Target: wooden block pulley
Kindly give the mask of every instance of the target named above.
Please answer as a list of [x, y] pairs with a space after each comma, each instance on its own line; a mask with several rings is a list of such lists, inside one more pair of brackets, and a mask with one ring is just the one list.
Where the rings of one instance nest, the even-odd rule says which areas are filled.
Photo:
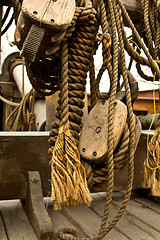
[[60, 43], [63, 38], [66, 31], [73, 18], [75, 11], [75, 0], [65, 1], [67, 0], [23, 0], [22, 8], [18, 19], [15, 34], [15, 40], [18, 47], [21, 51], [21, 55], [28, 59], [32, 61], [36, 58], [41, 59], [47, 57], [57, 51]]
[[[84, 124], [82, 128], [82, 131], [80, 136], [79, 145], [79, 151], [81, 156], [87, 161], [97, 163], [102, 163], [106, 161], [107, 160], [108, 140], [108, 106], [109, 102], [108, 100], [106, 101], [101, 101], [96, 104], [89, 114], [87, 119]], [[114, 106], [113, 129], [113, 150], [114, 150], [119, 142], [120, 139], [123, 132], [124, 128], [127, 118], [127, 108], [125, 104], [118, 100], [114, 100]]]

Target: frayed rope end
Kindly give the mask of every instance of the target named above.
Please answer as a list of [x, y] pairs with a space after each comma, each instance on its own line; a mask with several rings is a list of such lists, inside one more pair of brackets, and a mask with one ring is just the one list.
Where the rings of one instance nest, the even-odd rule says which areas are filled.
[[92, 199], [87, 185], [85, 169], [81, 163], [80, 159], [80, 155], [77, 147], [73, 137], [69, 129], [64, 132], [64, 126], [61, 126], [59, 130], [59, 135], [58, 135], [54, 149], [52, 153], [51, 168], [51, 182], [52, 188], [51, 195], [51, 199], [54, 203], [55, 210], [58, 210], [62, 208], [62, 206], [77, 206], [84, 203], [88, 206], [90, 206]]

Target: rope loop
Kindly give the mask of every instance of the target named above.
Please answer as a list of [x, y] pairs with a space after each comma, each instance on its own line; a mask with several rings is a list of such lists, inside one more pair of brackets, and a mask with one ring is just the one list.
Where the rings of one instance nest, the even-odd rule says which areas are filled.
[[[89, 207], [91, 200], [89, 189], [96, 191], [101, 190], [106, 182], [108, 187], [105, 207], [98, 235], [93, 239], [102, 239], [116, 224], [123, 214], [130, 198], [132, 188], [134, 171], [134, 142], [135, 136], [134, 132], [135, 126], [132, 104], [137, 95], [131, 96], [132, 84], [136, 82], [126, 67], [125, 49], [136, 63], [139, 74], [144, 78], [148, 77], [142, 73], [141, 65], [148, 65], [151, 69], [153, 74], [160, 80], [160, 63], [159, 56], [160, 34], [160, 25], [159, 21], [160, 11], [160, 0], [155, 0], [151, 1], [147, 0], [141, 0], [142, 10], [144, 17], [145, 31], [139, 33], [130, 18], [121, 1], [109, 0], [105, 2], [102, 0], [93, 1], [87, 0], [76, 0], [76, 10], [71, 23], [61, 43], [60, 48], [51, 58], [50, 62], [49, 69], [43, 72], [39, 71], [40, 66], [45, 66], [49, 63], [48, 59], [41, 62], [37, 60], [33, 63], [26, 61], [27, 70], [31, 83], [37, 91], [43, 95], [53, 94], [58, 90], [60, 90], [56, 113], [57, 121], [53, 123], [49, 141], [51, 145], [49, 151], [52, 157], [51, 163], [52, 173], [52, 199], [55, 203], [55, 208], [59, 209], [64, 205], [75, 205], [86, 203]], [[91, 108], [93, 108], [98, 99], [109, 99], [108, 116], [108, 153], [106, 164], [94, 166], [80, 158], [78, 147], [78, 143], [81, 129], [85, 95], [86, 81], [88, 71], [90, 71], [91, 84]], [[124, 130], [117, 149], [113, 152], [113, 133], [114, 101], [120, 88], [125, 87], [125, 103], [127, 107], [128, 117]], [[128, 166], [128, 179], [125, 197], [121, 206], [115, 218], [108, 224], [108, 217], [112, 201], [112, 197], [115, 173], [121, 170], [126, 163]], [[21, 130], [29, 129], [33, 129], [35, 118], [33, 111], [33, 107], [35, 99], [33, 89], [31, 96], [27, 95], [20, 106], [16, 108], [8, 120], [16, 119], [16, 125], [12, 122], [9, 128], [14, 130], [21, 123], [20, 116], [28, 116], [23, 119]], [[103, 62], [97, 75], [95, 77], [94, 56], [98, 43], [96, 38], [99, 27], [103, 33], [101, 38]], [[134, 49], [126, 36], [124, 28], [125, 21], [132, 31], [134, 42], [137, 48], [144, 51], [146, 57], [141, 56], [139, 51]], [[109, 91], [104, 93], [100, 92], [99, 87], [101, 82], [102, 76], [107, 69], [110, 82]], [[59, 233], [60, 239], [79, 239], [75, 230], [69, 229], [62, 229]], [[21, 1], [17, 0], [13, 0], [16, 22], [21, 9]], [[151, 153], [154, 160], [159, 153], [156, 151]], [[151, 142], [150, 148], [152, 151], [154, 142]], [[57, 60], [58, 63], [55, 69], [53, 66]], [[123, 80], [122, 85], [120, 82], [121, 75]], [[67, 235], [71, 233], [72, 237]], [[141, 38], [145, 38], [143, 42]]]

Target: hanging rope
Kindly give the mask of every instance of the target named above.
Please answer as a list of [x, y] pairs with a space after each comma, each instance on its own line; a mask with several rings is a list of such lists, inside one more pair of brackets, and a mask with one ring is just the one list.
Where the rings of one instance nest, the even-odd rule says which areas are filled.
[[35, 122], [35, 118], [34, 107], [36, 95], [37, 95], [33, 88], [29, 93], [26, 94], [26, 95], [22, 100], [21, 102], [13, 111], [8, 117], [5, 124], [6, 130], [11, 131], [36, 131]]
[[[158, 20], [160, 10], [158, 1], [141, 0], [142, 10], [144, 15], [145, 33], [140, 35], [130, 19], [126, 10], [120, 0], [109, 0], [105, 1], [101, 0], [94, 1], [94, 6], [96, 6], [96, 12], [89, 0], [77, 0], [75, 14], [71, 25], [68, 29], [63, 40], [60, 48], [60, 52], [56, 53], [50, 61], [50, 65], [46, 71], [39, 71], [42, 65], [47, 67], [46, 60], [40, 61], [37, 60], [33, 63], [26, 61], [28, 75], [32, 84], [37, 91], [44, 95], [49, 95], [60, 89], [59, 97], [56, 115], [57, 121], [53, 123], [49, 141], [51, 145], [49, 151], [52, 157], [51, 163], [51, 173], [52, 193], [51, 197], [54, 202], [55, 209], [59, 209], [65, 205], [76, 205], [84, 203], [90, 205], [91, 199], [89, 189], [98, 191], [107, 183], [108, 188], [105, 207], [98, 235], [93, 239], [102, 239], [115, 225], [121, 217], [126, 207], [130, 197], [132, 188], [134, 168], [133, 157], [134, 159], [134, 119], [132, 106], [131, 91], [132, 82], [131, 77], [126, 68], [125, 55], [125, 49], [131, 57], [133, 61], [137, 61], [137, 68], [141, 76], [148, 78], [143, 73], [141, 69], [141, 65], [148, 65], [159, 80], [160, 76], [159, 65], [160, 67], [159, 53], [160, 33], [159, 18]], [[109, 100], [108, 115], [108, 153], [104, 166], [94, 166], [80, 158], [77, 146], [81, 129], [81, 121], [83, 113], [86, 79], [87, 73], [90, 69], [91, 101], [91, 109], [96, 103], [97, 99]], [[125, 101], [128, 113], [128, 120], [126, 124], [118, 148], [113, 152], [113, 123], [114, 103], [117, 93], [124, 85], [125, 89]], [[126, 164], [128, 164], [128, 182], [125, 196], [122, 204], [115, 218], [109, 224], [108, 217], [112, 201], [112, 195], [114, 183], [114, 175]], [[95, 76], [94, 61], [93, 57], [95, 50], [95, 42], [99, 26], [102, 28], [102, 49], [103, 63], [96, 78]], [[110, 90], [106, 93], [101, 93], [99, 87], [102, 76], [107, 69], [110, 82]], [[136, 46], [144, 51], [146, 57], [141, 57], [141, 52], [134, 49], [126, 35], [124, 28], [124, 20], [132, 31], [133, 39]], [[22, 112], [26, 115], [29, 116], [25, 109], [25, 100], [23, 100], [24, 104], [20, 104], [20, 111], [16, 117], [17, 110], [9, 117], [8, 121], [15, 117], [19, 125], [20, 121], [19, 117]], [[78, 240], [79, 238], [76, 232], [70, 229], [63, 229], [59, 233], [61, 239], [76, 239], [73, 237], [69, 237], [64, 234], [68, 233], [72, 233]], [[14, 0], [15, 14], [15, 19], [17, 20], [21, 7], [21, 1]], [[28, 126], [31, 121], [24, 119], [22, 125], [21, 129], [32, 128]], [[53, 67], [55, 59], [59, 59], [60, 66]], [[17, 125], [12, 123], [8, 129], [17, 129]], [[156, 149], [153, 155], [157, 157], [159, 153]], [[120, 75], [123, 79], [123, 84], [120, 83]], [[154, 139], [151, 146], [156, 143]], [[143, 35], [144, 42], [140, 39]], [[153, 80], [153, 76], [149, 79]]]
[[[72, 24], [72, 29], [69, 29], [66, 35], [66, 40], [63, 41], [61, 49], [61, 81], [60, 96], [61, 104], [60, 102], [61, 112], [61, 121], [60, 125], [59, 132], [52, 155], [51, 168], [52, 192], [51, 198], [54, 202], [55, 209], [60, 209], [64, 205], [71, 205], [75, 206], [84, 203], [89, 206], [91, 202], [91, 198], [87, 184], [85, 170], [82, 164], [81, 165], [80, 157], [77, 146], [78, 134], [80, 130], [78, 125], [74, 124], [72, 118], [73, 113], [83, 116], [80, 109], [74, 105], [74, 109], [69, 102], [70, 97], [69, 92], [74, 89], [77, 91], [81, 85], [79, 81], [81, 77], [80, 73], [85, 76], [88, 69], [88, 67], [83, 66], [84, 59], [79, 55], [79, 59], [81, 62], [81, 66], [78, 62], [75, 62], [74, 57], [72, 53], [72, 48], [70, 54], [68, 50], [69, 48], [68, 38], [72, 35], [74, 39], [74, 45], [77, 41], [81, 42], [80, 38], [84, 31], [80, 31], [80, 26], [77, 32], [77, 36], [72, 34], [76, 26], [76, 21], [75, 20], [84, 21], [88, 19], [88, 16], [93, 16], [91, 19], [95, 17], [91, 5], [87, 5], [87, 7], [79, 11], [75, 16], [74, 20], [75, 23]], [[73, 77], [74, 79], [77, 74], [79, 75], [77, 80], [78, 80], [77, 86], [71, 82]], [[74, 65], [77, 65], [77, 70], [73, 76], [72, 70]], [[86, 91], [84, 87], [83, 92]], [[91, 52], [89, 56], [91, 57]], [[74, 59], [71, 61], [72, 57]], [[74, 70], [76, 69], [74, 66]], [[83, 97], [84, 99], [84, 92]]]

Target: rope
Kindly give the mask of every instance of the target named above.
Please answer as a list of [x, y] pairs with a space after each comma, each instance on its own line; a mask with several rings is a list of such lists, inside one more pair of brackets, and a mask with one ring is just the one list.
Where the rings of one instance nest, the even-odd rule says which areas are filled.
[[[78, 59], [72, 49], [75, 46], [74, 50], [80, 51], [76, 46], [78, 46], [82, 49], [81, 54], [85, 53], [84, 44], [89, 46], [91, 41], [90, 36], [93, 40], [93, 34], [89, 34], [93, 30], [92, 26], [89, 30], [87, 24], [83, 25], [83, 29], [80, 24], [76, 26], [76, 20], [83, 22], [89, 20], [94, 24], [94, 16], [95, 14], [90, 5], [85, 8], [78, 11], [71, 29], [68, 30], [61, 47], [61, 79], [60, 98], [61, 120], [59, 132], [52, 155], [51, 166], [52, 193], [51, 198], [54, 202], [55, 209], [60, 209], [64, 205], [71, 205], [75, 206], [84, 203], [89, 206], [91, 201], [91, 199], [86, 179], [85, 169], [80, 161], [80, 157], [77, 146], [77, 141], [79, 137], [80, 128], [77, 122], [73, 121], [75, 113], [81, 121], [82, 111], [74, 102], [74, 107], [72, 106], [71, 101], [75, 99], [72, 96], [69, 104], [70, 97], [69, 93], [78, 93], [79, 103], [81, 102], [80, 90], [82, 93], [82, 99], [84, 99], [85, 83], [86, 74], [89, 68], [86, 63], [88, 63], [91, 56], [91, 51], [89, 51], [89, 59], [87, 59], [85, 55], [83, 59], [79, 54]], [[75, 27], [80, 30], [73, 34]], [[70, 46], [70, 41], [68, 42], [69, 37], [72, 42], [71, 49]], [[86, 34], [83, 30], [84, 28], [88, 33]], [[75, 82], [75, 77], [77, 78]], [[92, 47], [89, 48], [92, 50]]]
[[[125, 60], [125, 49], [131, 58], [137, 62], [137, 68], [140, 75], [147, 79], [141, 69], [141, 65], [146, 65], [150, 67], [153, 73], [159, 80], [160, 76], [159, 66], [160, 66], [159, 54], [160, 30], [159, 19], [157, 19], [157, 11], [159, 16], [160, 10], [159, 1], [141, 0], [142, 9], [144, 15], [145, 33], [138, 33], [121, 1], [107, 0], [104, 5], [104, 0], [93, 1], [97, 11], [97, 15], [89, 0], [76, 0], [76, 11], [70, 27], [68, 29], [62, 42], [60, 49], [51, 60], [47, 69], [47, 60], [37, 60], [33, 63], [26, 61], [27, 71], [31, 82], [35, 89], [43, 95], [47, 95], [52, 94], [60, 89], [59, 97], [56, 115], [57, 121], [53, 123], [49, 141], [51, 145], [49, 152], [52, 156], [51, 165], [52, 199], [54, 202], [55, 209], [59, 209], [64, 205], [77, 205], [83, 203], [90, 205], [91, 199], [88, 188], [95, 191], [99, 191], [107, 181], [108, 187], [105, 207], [98, 235], [93, 239], [102, 239], [116, 224], [123, 214], [129, 200], [131, 193], [133, 180], [134, 166], [133, 160], [134, 156], [134, 119], [132, 107], [132, 102], [135, 100], [136, 96], [131, 97], [133, 77], [127, 70]], [[94, 166], [80, 158], [77, 146], [81, 129], [81, 120], [83, 113], [86, 79], [87, 73], [90, 69], [91, 89], [91, 108], [93, 108], [98, 98], [105, 100], [109, 99], [108, 118], [108, 155], [104, 166]], [[128, 114], [128, 120], [125, 126], [123, 134], [116, 150], [113, 153], [113, 122], [114, 102], [117, 92], [124, 86], [125, 88], [125, 102], [127, 106]], [[108, 224], [108, 216], [112, 201], [112, 195], [114, 183], [114, 174], [120, 170], [126, 164], [128, 164], [128, 182], [125, 196], [122, 204], [115, 218]], [[102, 32], [102, 48], [103, 62], [96, 79], [95, 76], [94, 63], [93, 56], [97, 32], [100, 25]], [[136, 46], [144, 51], [146, 57], [142, 57], [140, 51], [135, 50], [126, 36], [124, 29], [124, 20], [132, 30], [133, 39]], [[99, 86], [102, 76], [107, 69], [110, 82], [110, 88], [108, 93], [100, 93]], [[20, 112], [24, 115], [28, 115], [24, 104], [20, 104], [18, 115], [16, 115], [17, 107], [11, 117], [16, 120], [17, 124], [11, 123], [10, 128], [18, 129], [16, 125], [20, 123]], [[60, 231], [59, 235], [61, 239], [80, 239], [75, 231], [65, 228]], [[14, 0], [16, 22], [20, 11], [21, 5], [20, 1]], [[30, 112], [33, 113], [34, 95], [26, 101], [30, 106]], [[34, 124], [29, 125], [28, 121], [24, 119], [22, 128], [32, 129]], [[61, 66], [56, 65], [57, 58], [61, 60]], [[120, 74], [123, 78], [123, 82], [120, 86]], [[46, 71], [41, 71], [41, 66], [45, 66]], [[29, 117], [35, 117], [32, 113]], [[68, 236], [70, 233], [75, 237]], [[141, 36], [145, 39], [143, 43]]]
[[[144, 163], [144, 186], [151, 189], [152, 195], [158, 197], [160, 197], [160, 123], [159, 119], [157, 122], [157, 126], [154, 133], [153, 137], [152, 137], [149, 142], [149, 134], [156, 116], [156, 112], [155, 95], [155, 90], [153, 87], [153, 98], [154, 114], [149, 128], [149, 132], [147, 138], [147, 158], [145, 162]], [[156, 73], [154, 76], [154, 81], [155, 79], [155, 77]]]
[[7, 131], [34, 131], [36, 130], [35, 123], [35, 117], [34, 108], [36, 93], [32, 88], [31, 91], [28, 93], [26, 95], [22, 100], [20, 104], [15, 108], [11, 114], [7, 117], [5, 125]]
[[[32, 62], [25, 59], [26, 65], [27, 74], [32, 85], [35, 90], [43, 96], [48, 96], [53, 94], [58, 90], [59, 90], [57, 73], [56, 70], [54, 71], [58, 62], [58, 60], [56, 64], [55, 63], [57, 61], [53, 60], [55, 61], [50, 60], [50, 61], [45, 60], [39, 61], [41, 60], [35, 60], [35, 62]], [[46, 69], [44, 71], [40, 70], [42, 69]], [[53, 65], [55, 64], [55, 66], [53, 69]], [[46, 65], [49, 64], [49, 66]], [[52, 75], [53, 74], [55, 75]]]
[[90, 73], [89, 78], [90, 76], [90, 94], [91, 92], [90, 97], [90, 109], [92, 109], [95, 105], [97, 102], [97, 96], [96, 91], [97, 93], [95, 74], [94, 59], [92, 54], [91, 60], [89, 72]]
[[17, 107], [18, 105], [19, 107], [19, 103], [16, 103], [9, 100], [0, 95], [0, 100], [1, 100], [5, 103], [9, 105]]
[[[126, 155], [127, 149], [128, 151], [129, 137], [129, 133], [128, 124], [126, 123], [123, 134], [119, 143], [120, 147], [115, 150], [114, 155], [114, 172], [116, 173], [120, 171], [124, 166], [127, 161]], [[92, 188], [92, 191], [95, 192], [102, 190], [103, 190], [105, 184], [106, 184], [108, 177], [108, 171], [107, 166], [102, 167], [104, 168], [96, 169], [94, 171], [93, 182], [94, 188]]]

